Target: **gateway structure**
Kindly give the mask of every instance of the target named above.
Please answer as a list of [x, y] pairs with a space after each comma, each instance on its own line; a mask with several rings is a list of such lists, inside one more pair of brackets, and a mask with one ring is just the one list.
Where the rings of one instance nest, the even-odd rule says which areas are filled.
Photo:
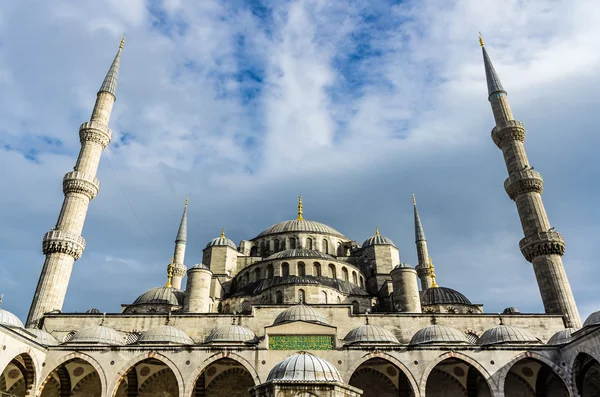
[[236, 244], [224, 233], [207, 243], [201, 258], [186, 259], [187, 229], [187, 199], [175, 243], [173, 259], [167, 268], [167, 283], [145, 292], [115, 313], [103, 314], [94, 308], [85, 313], [61, 313], [73, 264], [84, 252], [85, 241], [81, 234], [90, 202], [100, 190], [96, 174], [102, 151], [109, 145], [112, 136], [108, 125], [116, 94], [122, 43], [100, 89], [90, 120], [80, 126], [81, 150], [74, 169], [63, 177], [64, 200], [56, 226], [44, 235], [42, 248], [46, 258], [26, 323], [1, 308], [0, 395], [55, 397], [80, 396], [180, 396], [184, 397], [291, 396], [488, 396], [586, 396], [600, 396], [600, 310], [581, 322], [561, 258], [566, 247], [562, 236], [552, 228], [541, 199], [543, 177], [531, 167], [524, 148], [525, 127], [513, 118], [506, 93], [481, 40], [488, 92], [496, 125], [491, 137], [503, 154], [509, 176], [503, 184], [510, 198], [516, 203], [524, 234], [519, 249], [532, 264], [545, 308], [544, 314], [525, 314], [509, 307], [501, 315], [484, 313], [482, 304], [474, 303], [458, 291], [437, 284], [425, 234], [413, 195], [415, 237], [418, 262], [415, 267], [402, 263], [395, 243], [378, 232], [361, 244], [328, 225], [304, 218], [301, 197], [295, 219], [278, 223]]

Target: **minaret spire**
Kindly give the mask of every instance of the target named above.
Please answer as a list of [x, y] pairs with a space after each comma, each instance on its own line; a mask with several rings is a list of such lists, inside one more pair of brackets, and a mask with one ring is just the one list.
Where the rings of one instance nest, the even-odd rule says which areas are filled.
[[123, 43], [123, 39], [118, 51], [98, 93], [90, 121], [82, 124], [79, 129], [81, 148], [74, 170], [65, 175], [62, 182], [64, 195], [64, 201], [56, 225], [43, 237], [42, 250], [46, 257], [29, 312], [27, 322], [27, 327], [34, 327], [45, 313], [55, 310], [62, 310], [74, 262], [81, 257], [85, 248], [85, 239], [81, 236], [89, 204], [99, 191], [99, 182], [96, 176], [101, 154], [111, 141], [112, 133], [108, 126], [113, 105], [115, 101], [120, 59]]
[[419, 215], [417, 207], [415, 195], [412, 194], [414, 216], [415, 236], [415, 240], [418, 258], [418, 263], [416, 267], [418, 277], [421, 281], [421, 287], [423, 291], [431, 287], [433, 281], [429, 267], [429, 259], [427, 243]]
[[175, 242], [172, 267], [172, 278], [171, 283], [173, 288], [181, 289], [182, 280], [186, 273], [187, 268], [184, 264], [187, 239], [187, 213], [189, 198], [186, 197], [183, 213], [178, 231]]
[[509, 176], [504, 183], [505, 190], [511, 199], [515, 201], [525, 237], [519, 243], [520, 249], [526, 260], [532, 263], [546, 313], [564, 315], [566, 327], [581, 327], [580, 317], [562, 261], [565, 248], [564, 238], [551, 226], [542, 201], [543, 181], [541, 174], [531, 167], [524, 147], [525, 129], [522, 123], [514, 119], [508, 101], [506, 92], [503, 88], [480, 37], [488, 89], [488, 99], [491, 105], [496, 124], [492, 132], [492, 140], [502, 151]]

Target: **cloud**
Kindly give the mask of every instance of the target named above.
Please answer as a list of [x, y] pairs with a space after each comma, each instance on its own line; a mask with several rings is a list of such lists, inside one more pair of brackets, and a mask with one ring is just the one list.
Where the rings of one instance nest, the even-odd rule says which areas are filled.
[[403, 262], [416, 263], [410, 193], [415, 191], [440, 284], [457, 289], [492, 313], [514, 305], [522, 311], [543, 311], [532, 269], [517, 250], [522, 233], [514, 205], [501, 187], [506, 175], [502, 155], [489, 138], [493, 120], [486, 98], [485, 78], [476, 34], [481, 30], [517, 117], [528, 127], [526, 146], [531, 162], [545, 177], [544, 202], [552, 223], [568, 240], [564, 263], [583, 317], [600, 306], [595, 289], [594, 238], [600, 215], [592, 198], [598, 195], [595, 147], [599, 142], [594, 114], [599, 102], [598, 54], [590, 50], [599, 36], [600, 7], [592, 1], [540, 3], [477, 1], [382, 2], [286, 1], [233, 3], [229, 2], [173, 0], [81, 3], [14, 2], [0, 5], [0, 100], [0, 187], [1, 222], [0, 290], [5, 293], [4, 307], [24, 318], [44, 259], [39, 250], [41, 236], [54, 225], [62, 200], [61, 177], [73, 167], [79, 148], [77, 127], [89, 117], [97, 91], [123, 33], [127, 35], [116, 102], [110, 124], [115, 138], [103, 155], [98, 174], [103, 186], [89, 210], [83, 234], [88, 244], [84, 256], [75, 264], [65, 305], [66, 311], [82, 311], [94, 306], [110, 313], [151, 287], [163, 284], [185, 196], [190, 195], [187, 266], [200, 262], [204, 245], [224, 228], [233, 240], [249, 239], [271, 224], [294, 217], [297, 194], [304, 194], [305, 217], [328, 224], [361, 243], [377, 226], [400, 247]]

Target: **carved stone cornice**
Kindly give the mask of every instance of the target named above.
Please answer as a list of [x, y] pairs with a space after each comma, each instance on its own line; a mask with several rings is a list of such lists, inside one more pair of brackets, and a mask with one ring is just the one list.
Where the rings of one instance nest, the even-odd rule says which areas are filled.
[[520, 249], [526, 260], [530, 262], [536, 257], [544, 255], [550, 255], [554, 254], [562, 256], [564, 253], [566, 248], [564, 239], [561, 234], [555, 231], [546, 231], [548, 232], [543, 232], [523, 238], [519, 243]]
[[176, 263], [173, 267], [173, 275], [176, 276], [182, 277], [186, 275], [187, 268], [185, 265]]
[[79, 131], [80, 141], [82, 145], [86, 142], [93, 142], [101, 145], [103, 149], [107, 147], [110, 142], [112, 138], [112, 133], [108, 126], [104, 124], [97, 121], [89, 121], [81, 124]]
[[536, 192], [540, 194], [543, 192], [543, 179], [540, 173], [531, 169], [527, 169], [519, 172], [514, 172], [504, 181], [504, 187], [509, 197], [513, 200], [521, 194], [531, 192]]
[[66, 174], [63, 179], [63, 190], [64, 194], [71, 193], [78, 193], [86, 195], [91, 201], [97, 194], [100, 187], [100, 182], [96, 177], [77, 171], [73, 171]]
[[514, 120], [508, 120], [504, 126], [498, 126], [494, 127], [491, 133], [492, 138], [495, 144], [501, 149], [510, 141], [516, 140], [524, 142], [525, 138], [525, 129], [523, 125], [520, 121]]
[[80, 258], [85, 248], [86, 244], [85, 239], [78, 235], [69, 232], [57, 230], [51, 230], [44, 235], [42, 243], [42, 251], [45, 256], [52, 253], [63, 253], [71, 256], [76, 260]]

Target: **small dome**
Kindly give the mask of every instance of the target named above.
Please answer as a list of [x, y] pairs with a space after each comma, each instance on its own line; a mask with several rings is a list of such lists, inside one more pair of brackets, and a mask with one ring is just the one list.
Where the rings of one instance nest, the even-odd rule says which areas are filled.
[[527, 331], [513, 326], [503, 325], [499, 325], [484, 332], [477, 341], [477, 345], [491, 345], [509, 343], [507, 344], [518, 343], [540, 343], [539, 339], [535, 337]]
[[397, 269], [401, 269], [405, 268], [409, 269], [413, 269], [415, 268], [406, 263], [401, 263], [397, 265], [396, 265], [393, 270]]
[[453, 289], [445, 287], [434, 287], [426, 289], [423, 293], [421, 297], [423, 305], [448, 304], [457, 304], [472, 305], [469, 299], [468, 299], [461, 293]]
[[180, 306], [183, 305], [184, 291], [171, 287], [157, 287], [149, 290], [145, 292], [136, 299], [133, 303], [133, 305], [144, 304], [167, 304]]
[[442, 325], [434, 324], [421, 329], [414, 334], [410, 341], [410, 345], [417, 345], [439, 343], [445, 344], [452, 343], [461, 343], [470, 344], [465, 334], [454, 328]]
[[91, 308], [85, 311], [87, 312], [84, 313], [93, 314], [99, 314], [100, 312], [100, 310], [96, 308]]
[[227, 325], [229, 326], [220, 327], [213, 330], [206, 338], [205, 343], [223, 343], [227, 342], [230, 343], [234, 342], [249, 343], [253, 343], [257, 341], [256, 335], [249, 329], [239, 325]]
[[14, 314], [6, 310], [0, 308], [0, 324], [11, 327], [14, 327], [23, 328], [23, 324], [19, 318]]
[[298, 321], [313, 322], [317, 323], [328, 324], [326, 318], [319, 312], [311, 307], [307, 306], [303, 304], [299, 304], [290, 307], [286, 309], [277, 316], [273, 324], [274, 325], [281, 324], [289, 322]]
[[365, 343], [392, 343], [397, 344], [399, 343], [396, 337], [392, 333], [377, 325], [366, 324], [351, 330], [344, 339], [346, 344]]
[[583, 325], [584, 327], [594, 325], [600, 325], [600, 310], [599, 310], [590, 314], [585, 321]]
[[572, 339], [572, 333], [578, 330], [578, 328], [567, 328], [557, 332], [548, 340], [547, 345], [561, 345], [569, 343]]
[[137, 341], [139, 343], [163, 343], [187, 345], [193, 345], [194, 341], [183, 331], [171, 325], [162, 325], [143, 332]]
[[280, 381], [303, 382], [343, 382], [340, 374], [336, 368], [330, 363], [323, 359], [306, 352], [299, 352], [285, 359], [273, 367], [268, 376], [267, 381], [271, 381], [276, 380]]
[[111, 328], [99, 325], [100, 326], [93, 326], [79, 331], [65, 344], [90, 344], [88, 343], [107, 345], [123, 345], [123, 339], [118, 332]]
[[346, 238], [340, 232], [331, 227], [319, 222], [304, 219], [300, 220], [295, 219], [282, 222], [271, 226], [260, 233], [256, 238], [272, 234], [295, 232], [308, 232], [322, 234], [333, 235]]
[[40, 329], [27, 329], [26, 331], [34, 335], [35, 336], [33, 340], [38, 343], [47, 346], [56, 346], [60, 344], [60, 342], [53, 336], [49, 333]]
[[206, 246], [206, 248], [209, 248], [215, 246], [228, 246], [233, 249], [237, 251], [237, 247], [235, 243], [233, 241], [226, 237], [219, 237], [211, 240]]
[[331, 260], [336, 259], [332, 256], [319, 251], [314, 250], [302, 249], [289, 249], [282, 251], [278, 252], [267, 257], [266, 260], [280, 259], [287, 258], [318, 258]]
[[516, 308], [514, 307], [508, 307], [503, 310], [503, 314], [517, 314], [521, 312]]
[[395, 245], [392, 240], [386, 237], [380, 235], [376, 235], [371, 237], [364, 241], [362, 245], [363, 248], [375, 245], [391, 245], [395, 247]]
[[193, 269], [200, 269], [209, 270], [211, 269], [207, 266], [201, 263], [199, 263], [191, 267], [188, 271], [188, 272]]

